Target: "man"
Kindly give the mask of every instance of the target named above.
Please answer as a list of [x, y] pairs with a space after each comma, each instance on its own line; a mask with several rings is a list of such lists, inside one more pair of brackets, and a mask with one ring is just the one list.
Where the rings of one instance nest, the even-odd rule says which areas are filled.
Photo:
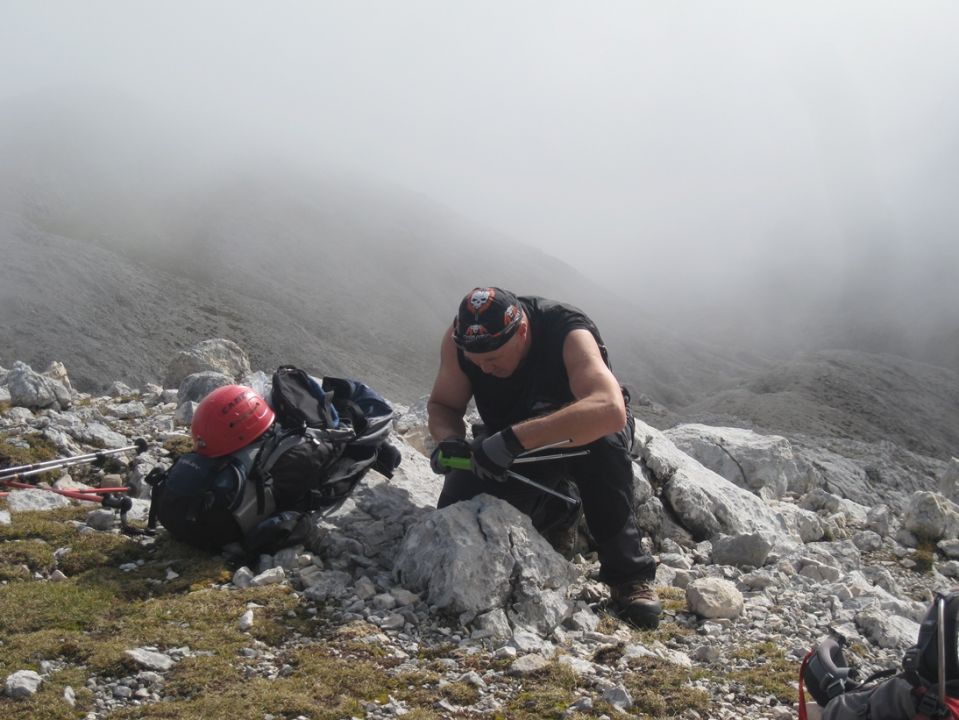
[[[574, 447], [589, 450], [585, 456], [517, 465], [514, 470], [554, 489], [569, 481], [578, 489], [589, 530], [598, 546], [602, 580], [610, 586], [612, 601], [622, 617], [641, 627], [656, 628], [662, 609], [652, 586], [656, 563], [643, 551], [632, 507], [632, 448], [634, 424], [620, 385], [611, 372], [601, 336], [592, 320], [575, 307], [536, 297], [518, 297], [497, 287], [475, 288], [463, 300], [441, 346], [441, 362], [428, 403], [429, 432], [439, 444], [431, 460], [434, 471], [446, 474], [438, 508], [485, 492], [506, 500], [531, 517], [535, 527], [544, 535], [576, 524], [579, 510], [510, 476], [512, 462], [522, 453], [554, 443], [565, 443], [553, 453]], [[470, 398], [474, 398], [486, 434], [467, 445], [464, 417]], [[470, 470], [450, 470], [440, 462], [440, 452], [447, 456], [471, 456]]]

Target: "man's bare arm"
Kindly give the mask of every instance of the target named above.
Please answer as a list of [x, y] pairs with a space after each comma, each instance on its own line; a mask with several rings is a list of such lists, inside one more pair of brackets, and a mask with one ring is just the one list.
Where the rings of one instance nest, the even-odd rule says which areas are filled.
[[465, 437], [466, 433], [464, 418], [469, 401], [472, 396], [472, 387], [468, 379], [459, 366], [456, 347], [452, 339], [452, 326], [446, 330], [441, 346], [441, 357], [440, 366], [427, 405], [429, 431], [434, 440], [439, 441], [451, 436]]
[[573, 446], [585, 445], [606, 435], [620, 430], [625, 426], [627, 417], [623, 395], [618, 381], [603, 361], [599, 347], [591, 333], [585, 329], [576, 329], [569, 333], [564, 341], [563, 357], [575, 401], [553, 413], [525, 421], [512, 427], [524, 448], [531, 449], [570, 438]]

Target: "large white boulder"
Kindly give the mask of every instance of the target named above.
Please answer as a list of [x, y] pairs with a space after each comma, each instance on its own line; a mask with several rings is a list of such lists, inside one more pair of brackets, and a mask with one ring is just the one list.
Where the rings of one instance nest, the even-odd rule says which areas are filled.
[[787, 490], [800, 491], [804, 488], [807, 476], [806, 469], [797, 463], [791, 444], [786, 438], [774, 435], [762, 435], [747, 429], [724, 427], [715, 427], [698, 424], [683, 424], [665, 431], [666, 436], [675, 443], [677, 447], [710, 469], [737, 485], [757, 494], [763, 489], [772, 497], [781, 498]]
[[638, 420], [636, 426], [636, 445], [647, 467], [652, 471], [663, 490], [663, 496], [683, 526], [699, 541], [720, 535], [763, 534], [772, 545], [781, 549], [795, 546], [800, 540], [787, 525], [783, 517], [757, 496], [725, 479], [680, 450], [664, 433]]
[[935, 542], [945, 539], [954, 539], [959, 537], [959, 506], [937, 493], [920, 491], [913, 494], [909, 499], [903, 518], [903, 527], [920, 540], [927, 540]]
[[52, 408], [58, 410], [69, 408], [72, 403], [72, 393], [61, 381], [33, 371], [30, 366], [20, 361], [16, 361], [6, 376], [6, 383], [12, 405], [34, 409]]

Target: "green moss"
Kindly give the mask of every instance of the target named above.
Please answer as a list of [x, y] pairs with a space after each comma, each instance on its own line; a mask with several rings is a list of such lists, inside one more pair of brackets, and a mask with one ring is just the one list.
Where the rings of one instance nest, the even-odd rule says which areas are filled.
[[440, 692], [444, 698], [456, 705], [471, 705], [477, 702], [480, 698], [480, 693], [478, 688], [466, 682], [454, 682], [441, 687]]
[[628, 664], [633, 671], [626, 676], [626, 687], [633, 699], [633, 711], [656, 718], [671, 718], [678, 717], [691, 709], [703, 715], [708, 715], [711, 702], [708, 693], [691, 685], [691, 680], [700, 678], [703, 672], [686, 669], [658, 658], [650, 657], [632, 658]]
[[180, 456], [194, 451], [194, 446], [193, 439], [189, 436], [171, 438], [165, 441], [162, 446], [170, 455], [174, 460]]
[[[27, 448], [11, 442], [13, 436], [8, 433], [0, 435], [0, 468], [27, 465], [52, 460], [58, 457], [58, 452], [55, 444], [39, 433], [29, 433], [18, 437], [18, 439], [27, 443]], [[22, 481], [34, 484], [41, 482], [50, 482], [59, 475], [59, 471], [43, 473], [26, 478]]]
[[504, 717], [520, 720], [531, 720], [535, 718], [564, 718], [566, 709], [577, 699], [577, 680], [574, 672], [567, 666], [552, 662], [543, 669], [530, 675], [524, 685], [525, 689], [510, 700], [504, 712]]
[[687, 610], [686, 594], [684, 589], [672, 587], [658, 587], [656, 590], [665, 611], [669, 613], [683, 612]]
[[797, 664], [786, 657], [783, 649], [771, 642], [765, 642], [740, 648], [731, 652], [730, 656], [735, 659], [748, 661], [749, 667], [729, 671], [726, 676], [729, 681], [742, 684], [747, 694], [766, 695], [773, 695], [782, 702], [787, 703], [794, 701], [796, 693]]

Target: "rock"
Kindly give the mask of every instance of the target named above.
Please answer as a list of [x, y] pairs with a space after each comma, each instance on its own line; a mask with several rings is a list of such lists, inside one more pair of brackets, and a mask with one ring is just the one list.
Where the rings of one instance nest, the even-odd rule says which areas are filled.
[[123, 435], [112, 430], [106, 425], [100, 422], [89, 422], [81, 427], [76, 433], [75, 437], [82, 442], [97, 447], [109, 449], [115, 449], [123, 447], [129, 444], [127, 438]]
[[9, 525], [11, 524], [11, 516], [9, 512], [5, 510], [0, 510], [0, 526]]
[[62, 362], [56, 361], [52, 361], [42, 375], [61, 383], [72, 395], [74, 391], [65, 366]]
[[253, 577], [250, 584], [255, 587], [259, 587], [274, 584], [282, 583], [286, 578], [285, 571], [279, 567], [273, 567]]
[[164, 671], [170, 669], [174, 664], [174, 659], [169, 655], [159, 652], [152, 648], [137, 648], [124, 651], [124, 654], [132, 659], [133, 661], [149, 670], [160, 671]]
[[7, 498], [7, 504], [10, 512], [18, 512], [48, 510], [69, 506], [72, 502], [69, 498], [52, 492], [36, 489], [12, 490]]
[[188, 401], [178, 405], [173, 417], [175, 424], [183, 426], [190, 426], [192, 422], [192, 419], [198, 405], [198, 403], [192, 401]]
[[791, 503], [786, 502], [770, 501], [770, 507], [776, 511], [782, 519], [790, 534], [798, 535], [803, 543], [815, 542], [823, 539], [825, 532], [823, 523], [815, 512], [798, 507]]
[[705, 466], [737, 485], [758, 495], [761, 489], [766, 489], [771, 497], [781, 498], [787, 490], [800, 491], [805, 488], [806, 468], [798, 464], [789, 441], [782, 437], [761, 435], [751, 430], [693, 424], [685, 424], [668, 429], [665, 434], [681, 450], [694, 458]]
[[486, 613], [477, 616], [473, 622], [474, 632], [474, 639], [485, 638], [490, 638], [497, 641], [503, 641], [508, 639], [512, 636], [512, 632], [506, 612], [501, 608], [496, 608]]
[[109, 531], [115, 526], [117, 517], [113, 510], [102, 508], [87, 513], [86, 518], [86, 523], [95, 529], [101, 531]]
[[926, 540], [934, 542], [944, 539], [956, 539], [959, 535], [959, 506], [937, 493], [919, 491], [910, 496], [903, 518], [903, 528], [921, 541]]
[[42, 682], [41, 676], [33, 670], [20, 670], [6, 677], [5, 691], [8, 696], [15, 699], [22, 699], [31, 697], [37, 693]]
[[232, 581], [234, 585], [240, 588], [245, 588], [250, 586], [254, 577], [253, 573], [247, 566], [241, 566], [234, 574]]
[[632, 698], [624, 686], [620, 684], [617, 684], [612, 687], [604, 691], [601, 698], [607, 702], [619, 711], [624, 713], [632, 707]]
[[244, 632], [248, 631], [253, 627], [254, 617], [253, 609], [249, 609], [241, 615], [238, 621], [238, 626], [240, 630]]
[[720, 578], [708, 577], [692, 581], [686, 589], [686, 599], [690, 610], [701, 617], [709, 619], [722, 618], [734, 619], [742, 613], [744, 606], [744, 600], [740, 591], [731, 582]]
[[331, 598], [345, 597], [350, 593], [352, 577], [348, 572], [336, 570], [326, 571], [316, 567], [300, 569], [300, 578], [306, 589], [305, 593], [308, 598], [319, 601], [324, 601]]
[[761, 535], [757, 533], [732, 536], [728, 535], [720, 535], [712, 541], [712, 561], [717, 564], [759, 568], [764, 565], [772, 547], [770, 543]]
[[395, 559], [394, 575], [404, 587], [425, 592], [427, 602], [444, 611], [474, 617], [497, 608], [505, 608], [514, 626], [525, 627], [547, 633], [569, 616], [573, 607], [565, 595], [574, 575], [573, 567], [556, 553], [533, 527], [529, 518], [504, 501], [484, 494], [433, 512], [411, 528], [404, 539]]
[[251, 372], [249, 360], [246, 354], [239, 345], [227, 339], [218, 338], [201, 341], [187, 351], [178, 352], [168, 365], [163, 383], [166, 388], [178, 387], [187, 376], [208, 371], [227, 376], [229, 384]]
[[870, 608], [858, 614], [855, 619], [856, 624], [863, 634], [880, 647], [884, 648], [903, 649], [915, 644], [919, 630], [919, 623], [911, 619], [891, 614], [878, 608]]
[[148, 412], [144, 403], [139, 401], [133, 401], [126, 403], [108, 406], [107, 411], [109, 415], [123, 419], [136, 419], [145, 417]]
[[890, 509], [888, 505], [882, 504], [870, 508], [867, 516], [866, 529], [873, 531], [882, 538], [888, 537], [894, 530], [895, 522]]
[[698, 540], [709, 539], [721, 534], [734, 535], [749, 533], [761, 533], [776, 546], [794, 547], [800, 539], [790, 533], [782, 518], [757, 496], [735, 485], [682, 452], [661, 432], [640, 421], [636, 421], [636, 444], [647, 466], [651, 469], [665, 489], [664, 496], [686, 529]]
[[944, 470], [938, 479], [938, 492], [954, 503], [959, 503], [959, 458], [952, 457]]
[[216, 388], [232, 384], [235, 380], [230, 376], [222, 373], [211, 371], [205, 371], [188, 375], [181, 381], [178, 392], [178, 401], [180, 408], [189, 401], [197, 403]]
[[114, 381], [108, 388], [106, 392], [111, 397], [117, 399], [124, 397], [128, 397], [132, 396], [134, 392], [131, 387], [121, 381]]
[[51, 408], [62, 410], [69, 408], [72, 404], [72, 395], [70, 391], [62, 382], [35, 372], [25, 363], [16, 360], [6, 377], [6, 385], [10, 395], [10, 401], [12, 405], [35, 409]]
[[538, 654], [528, 654], [517, 658], [510, 666], [509, 673], [511, 675], [523, 676], [532, 674], [542, 670], [548, 666], [550, 661], [542, 655]]

